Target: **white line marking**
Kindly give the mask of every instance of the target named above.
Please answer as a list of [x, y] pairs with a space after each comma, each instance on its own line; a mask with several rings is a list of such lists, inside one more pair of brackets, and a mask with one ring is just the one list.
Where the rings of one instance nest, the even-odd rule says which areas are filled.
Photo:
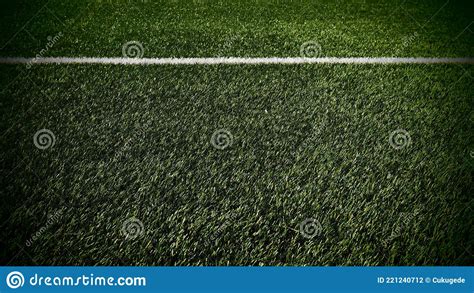
[[106, 58], [84, 57], [54, 57], [34, 58], [12, 57], [0, 57], [0, 64], [102, 64], [133, 65], [203, 65], [226, 64], [474, 64], [474, 58], [469, 57], [463, 58], [441, 58], [409, 57], [405, 58], [395, 57], [336, 57], [312, 58], [290, 57], [276, 57], [258, 58], [236, 57], [198, 58]]

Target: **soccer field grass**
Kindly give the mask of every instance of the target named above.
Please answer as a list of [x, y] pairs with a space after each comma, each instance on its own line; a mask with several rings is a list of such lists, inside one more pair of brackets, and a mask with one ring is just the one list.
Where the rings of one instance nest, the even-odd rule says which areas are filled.
[[[5, 264], [80, 265], [466, 265], [473, 261], [473, 209], [474, 133], [473, 64], [427, 64], [186, 65], [138, 66], [116, 65], [5, 65], [0, 65], [1, 157], [0, 261]], [[300, 57], [302, 45], [311, 41], [314, 57], [473, 57], [474, 6], [467, 1], [437, 1], [408, 3], [401, 1], [169, 1], [54, 1], [30, 3], [26, 0], [4, 5], [1, 22], [1, 57], [67, 56], [72, 57], [122, 57], [124, 43], [135, 41], [144, 57]]]

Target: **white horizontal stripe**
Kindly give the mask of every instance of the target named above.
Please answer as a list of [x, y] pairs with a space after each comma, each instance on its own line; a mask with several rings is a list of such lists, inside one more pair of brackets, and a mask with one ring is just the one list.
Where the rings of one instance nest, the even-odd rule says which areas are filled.
[[200, 58], [107, 58], [85, 57], [54, 57], [34, 58], [12, 57], [0, 57], [0, 64], [96, 64], [109, 64], [132, 65], [196, 65], [200, 64], [204, 65], [209, 64], [413, 64], [474, 64], [474, 58], [441, 58], [409, 57], [405, 58], [393, 57], [335, 57], [313, 58], [289, 57], [266, 57], [262, 58], [230, 57]]

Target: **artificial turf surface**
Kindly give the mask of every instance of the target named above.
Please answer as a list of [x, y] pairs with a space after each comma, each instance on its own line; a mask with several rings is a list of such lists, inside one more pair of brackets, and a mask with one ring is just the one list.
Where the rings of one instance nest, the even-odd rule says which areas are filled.
[[[1, 194], [0, 224], [1, 264], [82, 265], [466, 265], [472, 261], [473, 239], [474, 100], [472, 95], [474, 70], [473, 65], [337, 65], [128, 66], [70, 65], [0, 66]], [[325, 56], [472, 56], [473, 37], [469, 30], [459, 35], [473, 18], [467, 2], [432, 1], [428, 4], [381, 1], [285, 1], [185, 2], [178, 1], [137, 3], [123, 2], [49, 2], [43, 16], [37, 16], [11, 40], [11, 36], [43, 3], [23, 7], [25, 0], [10, 8], [17, 13], [2, 15], [2, 56], [33, 56], [43, 48], [47, 35], [65, 34], [48, 52], [48, 56], [119, 56], [124, 42], [137, 39], [145, 46], [145, 57], [178, 56], [298, 56], [301, 42], [317, 39]], [[32, 142], [36, 132], [44, 127], [55, 133], [55, 145], [43, 151]], [[143, 234], [132, 240], [123, 236], [122, 224], [133, 217], [143, 222]], [[300, 233], [299, 224], [310, 217], [321, 223], [321, 234], [309, 239]], [[391, 133], [399, 128], [408, 131], [412, 143], [398, 150], [388, 143]], [[232, 134], [233, 144], [222, 150], [211, 145], [212, 134], [222, 128]], [[407, 43], [400, 41], [415, 32], [419, 35]], [[55, 25], [55, 21], [64, 22], [68, 29]], [[25, 245], [40, 230], [39, 238]], [[26, 41], [34, 35], [39, 42]], [[67, 21], [79, 12], [80, 17]]]
[[58, 44], [47, 52], [52, 56], [121, 56], [123, 44], [130, 41], [140, 41], [145, 48], [144, 57], [195, 57], [240, 56], [264, 57], [273, 56], [299, 56], [302, 43], [315, 40], [321, 47], [320, 55], [334, 57], [427, 56], [456, 57], [468, 57], [473, 55], [474, 39], [474, 2], [469, 0], [420, 0], [416, 1], [394, 0], [347, 0], [287, 0], [283, 1], [255, 0], [222, 1], [214, 0], [189, 1], [185, 0], [84, 0], [66, 1], [58, 0], [40, 1], [19, 0], [2, 3], [0, 14], [0, 55], [5, 56], [34, 56], [44, 48], [48, 37], [55, 37], [60, 31], [64, 35]]

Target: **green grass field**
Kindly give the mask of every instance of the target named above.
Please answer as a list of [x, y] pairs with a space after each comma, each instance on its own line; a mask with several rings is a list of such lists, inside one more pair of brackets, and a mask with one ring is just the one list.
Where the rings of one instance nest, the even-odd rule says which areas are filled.
[[[0, 262], [5, 265], [468, 265], [473, 262], [474, 226], [473, 175], [474, 167], [474, 66], [462, 64], [361, 65], [341, 64], [285, 65], [186, 65], [182, 66], [52, 65], [0, 65], [0, 199]], [[122, 45], [132, 40], [144, 45], [143, 57], [299, 57], [302, 44], [309, 41], [319, 43], [318, 57], [474, 57], [474, 6], [472, 1], [255, 1], [245, 0], [231, 1], [65, 1], [14, 1], [1, 5], [0, 57], [68, 56], [122, 57]], [[41, 129], [49, 130], [50, 144], [35, 136]], [[225, 134], [224, 140], [216, 139], [215, 133]], [[308, 220], [314, 225], [301, 229]]]

